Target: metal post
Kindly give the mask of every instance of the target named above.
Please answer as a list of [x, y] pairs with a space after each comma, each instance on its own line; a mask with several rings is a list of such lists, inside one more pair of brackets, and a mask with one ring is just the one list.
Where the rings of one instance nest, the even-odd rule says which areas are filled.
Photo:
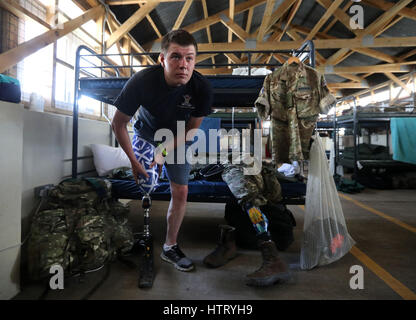
[[81, 45], [76, 51], [75, 74], [74, 98], [73, 111], [73, 120], [72, 153], [72, 178], [77, 178], [78, 143], [78, 107], [79, 79], [80, 69], [79, 71], [80, 61], [80, 52], [83, 48]]
[[356, 100], [354, 96], [353, 104], [354, 102], [353, 109], [353, 125], [354, 145], [354, 171], [355, 181], [357, 178], [357, 170], [358, 152], [357, 143], [358, 129], [358, 125], [356, 105]]

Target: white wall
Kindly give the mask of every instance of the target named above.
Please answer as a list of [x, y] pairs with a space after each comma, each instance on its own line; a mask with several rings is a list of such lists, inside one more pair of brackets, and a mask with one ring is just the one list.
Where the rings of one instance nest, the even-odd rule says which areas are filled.
[[21, 229], [21, 201], [22, 179], [22, 161], [23, 139], [23, 105], [3, 102], [0, 102], [0, 299], [9, 299], [19, 292], [19, 276]]
[[[27, 229], [27, 218], [36, 203], [34, 197], [34, 188], [46, 184], [57, 184], [64, 178], [70, 176], [72, 171], [72, 117], [55, 114], [24, 110], [23, 156], [23, 179], [22, 202], [23, 233], [25, 236]], [[110, 128], [109, 123], [79, 118], [78, 149], [78, 158], [83, 158], [78, 161], [78, 172], [85, 172], [94, 169], [91, 151], [89, 145], [93, 143], [110, 144]]]
[[[71, 176], [72, 168], [72, 117], [35, 111], [24, 109], [22, 105], [11, 104], [0, 101], [0, 144], [1, 148], [0, 161], [0, 250], [11, 246], [16, 247], [0, 253], [0, 298], [7, 299], [12, 297], [17, 293], [19, 286], [19, 258], [20, 248], [18, 244], [26, 239], [30, 224], [30, 218], [38, 201], [34, 198], [34, 188], [46, 184], [57, 184], [63, 179]], [[89, 145], [93, 143], [111, 144], [111, 128], [107, 122], [97, 121], [79, 118], [78, 172], [83, 172], [95, 169]], [[22, 272], [25, 272], [25, 246], [22, 246], [22, 257]], [[9, 204], [6, 211], [4, 203]], [[10, 273], [14, 270], [13, 277]]]

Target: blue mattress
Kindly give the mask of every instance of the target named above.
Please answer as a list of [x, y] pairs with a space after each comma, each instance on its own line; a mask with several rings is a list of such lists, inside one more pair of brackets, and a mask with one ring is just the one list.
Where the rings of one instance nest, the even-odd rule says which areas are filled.
[[[205, 76], [212, 84], [214, 94], [213, 107], [253, 107], [263, 84], [265, 76], [254, 76], [224, 75], [218, 76]], [[129, 78], [80, 78], [80, 93], [105, 103], [112, 104]]]
[[[233, 195], [225, 182], [215, 182], [203, 180], [199, 180], [195, 181], [190, 181], [188, 185], [188, 202], [207, 202], [224, 203], [233, 198]], [[112, 184], [112, 196], [119, 199], [141, 199], [142, 195], [135, 181], [129, 180], [123, 180], [109, 179]], [[304, 204], [304, 200], [306, 193], [306, 184], [302, 183], [281, 183], [283, 199], [282, 203], [287, 204]], [[151, 195], [153, 200], [170, 200], [170, 187], [168, 182], [162, 182]]]

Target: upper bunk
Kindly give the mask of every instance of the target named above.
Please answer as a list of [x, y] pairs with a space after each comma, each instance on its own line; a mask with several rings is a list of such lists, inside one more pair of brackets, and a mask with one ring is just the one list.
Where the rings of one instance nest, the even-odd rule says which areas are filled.
[[[241, 59], [240, 63], [220, 64], [196, 64], [195, 68], [202, 73], [207, 70], [211, 73], [216, 71], [212, 67], [219, 68], [226, 67], [231, 71], [237, 68], [240, 74], [204, 74], [213, 87], [213, 108], [252, 108], [262, 87], [266, 74], [270, 73], [275, 68], [281, 66], [281, 63], [255, 63], [251, 61], [253, 55], [265, 54], [272, 55], [278, 53], [297, 56], [303, 61], [308, 61], [310, 66], [315, 67], [315, 53], [312, 41], [307, 41], [298, 50], [290, 51], [275, 50], [271, 51], [233, 51], [227, 52], [221, 51], [199, 52], [198, 55], [211, 55], [228, 53], [247, 57]], [[113, 106], [115, 100], [130, 77], [138, 70], [147, 67], [137, 64], [137, 59], [150, 54], [98, 54], [86, 46], [80, 46], [77, 51], [75, 77], [75, 96], [84, 95]], [[125, 61], [131, 62], [121, 66], [115, 62], [115, 56], [119, 56]]]
[[[213, 88], [213, 94], [214, 96], [213, 105], [222, 108], [243, 107], [253, 107], [263, 84], [265, 76], [261, 75], [246, 76], [242, 75], [209, 75], [205, 77], [210, 81]], [[114, 77], [102, 78], [84, 77], [79, 79], [79, 84], [80, 94], [88, 96], [96, 100], [112, 105], [126, 83], [130, 77]]]

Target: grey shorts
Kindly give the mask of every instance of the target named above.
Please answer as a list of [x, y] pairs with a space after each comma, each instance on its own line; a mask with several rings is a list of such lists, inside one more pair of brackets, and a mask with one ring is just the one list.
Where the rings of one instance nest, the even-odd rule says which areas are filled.
[[164, 166], [166, 169], [166, 174], [169, 181], [173, 182], [180, 185], [188, 185], [189, 175], [190, 170], [191, 166], [188, 162], [184, 164], [165, 164]]

